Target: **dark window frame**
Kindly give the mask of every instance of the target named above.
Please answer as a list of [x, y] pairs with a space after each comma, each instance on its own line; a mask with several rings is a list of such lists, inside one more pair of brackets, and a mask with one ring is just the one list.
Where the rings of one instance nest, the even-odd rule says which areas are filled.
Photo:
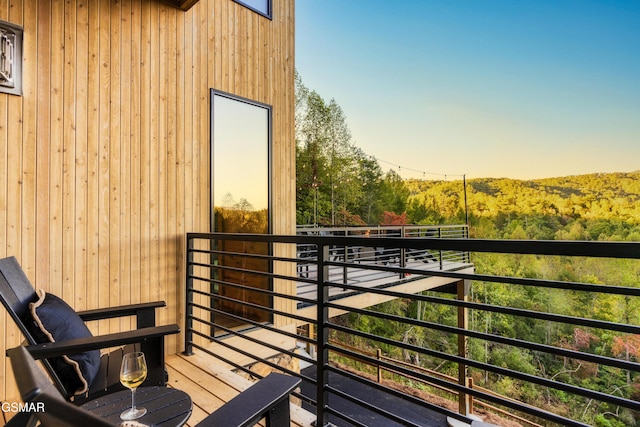
[[[210, 163], [209, 186], [210, 228], [212, 232], [216, 232], [216, 225], [214, 191], [215, 162], [214, 157], [215, 98], [219, 97], [264, 109], [267, 113], [267, 139], [267, 228], [266, 234], [273, 234], [273, 159], [273, 106], [264, 103], [212, 88], [210, 92], [210, 112], [209, 159]], [[270, 294], [265, 305], [268, 309], [267, 319], [262, 320], [268, 324], [273, 324], [273, 316], [274, 298]], [[269, 275], [267, 290], [273, 292], [274, 288], [273, 278], [270, 276], [273, 272], [273, 261], [269, 259], [266, 271]], [[273, 256], [273, 244], [268, 244], [265, 255]], [[214, 294], [219, 293], [219, 287], [212, 282], [210, 292]], [[217, 254], [211, 253], [211, 265], [217, 265]], [[212, 336], [220, 336], [219, 331], [212, 325], [211, 330]], [[215, 324], [215, 314], [211, 312], [211, 322]], [[216, 276], [215, 269], [212, 269], [212, 277]], [[210, 306], [215, 306], [213, 297]], [[251, 328], [250, 324], [244, 327]], [[217, 248], [211, 246], [212, 250]]]
[[239, 4], [271, 20], [273, 20], [273, 0], [266, 0], [267, 4], [267, 10], [263, 11], [252, 6], [242, 0], [232, 0]]

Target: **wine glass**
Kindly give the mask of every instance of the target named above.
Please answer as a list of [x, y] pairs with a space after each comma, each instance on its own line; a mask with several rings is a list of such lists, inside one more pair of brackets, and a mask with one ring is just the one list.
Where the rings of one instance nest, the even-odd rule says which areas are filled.
[[120, 373], [120, 382], [126, 387], [131, 389], [132, 400], [131, 408], [124, 411], [119, 417], [123, 420], [132, 420], [137, 419], [146, 414], [147, 410], [144, 408], [136, 408], [135, 403], [135, 391], [145, 380], [147, 376], [147, 367], [144, 353], [140, 352], [126, 353], [122, 361]]

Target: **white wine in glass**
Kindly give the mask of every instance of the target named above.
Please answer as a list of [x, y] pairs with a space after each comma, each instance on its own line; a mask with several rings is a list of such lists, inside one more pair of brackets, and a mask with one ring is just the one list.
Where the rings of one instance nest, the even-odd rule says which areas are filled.
[[138, 386], [139, 386], [143, 383], [147, 376], [147, 367], [144, 355], [142, 352], [133, 352], [125, 355], [122, 361], [120, 373], [120, 380], [123, 385], [131, 390], [132, 396], [132, 401], [131, 408], [124, 411], [119, 417], [123, 420], [132, 420], [140, 418], [147, 413], [146, 408], [136, 408], [135, 403], [135, 392]]

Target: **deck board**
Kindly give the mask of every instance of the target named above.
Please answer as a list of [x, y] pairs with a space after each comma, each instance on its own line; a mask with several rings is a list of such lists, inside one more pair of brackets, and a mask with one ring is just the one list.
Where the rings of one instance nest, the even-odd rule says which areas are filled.
[[[188, 356], [177, 354], [167, 356], [165, 360], [169, 376], [169, 382], [168, 386], [183, 390], [191, 396], [193, 403], [193, 413], [186, 425], [190, 427], [195, 425], [209, 414], [214, 411], [242, 391], [252, 385], [251, 381], [228, 370], [216, 363], [216, 359], [204, 353], [197, 352], [193, 355]], [[310, 427], [316, 416], [292, 403], [291, 408], [291, 426], [300, 427]]]

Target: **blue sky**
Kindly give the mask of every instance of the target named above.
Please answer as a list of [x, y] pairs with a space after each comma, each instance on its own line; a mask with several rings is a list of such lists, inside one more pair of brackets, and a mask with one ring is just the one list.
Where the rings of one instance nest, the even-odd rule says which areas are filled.
[[305, 85], [327, 100], [334, 98], [344, 111], [355, 144], [378, 159], [383, 169], [398, 169], [404, 178], [449, 178], [507, 177], [527, 179], [598, 172], [626, 172], [640, 170], [640, 0], [412, 0], [298, 0], [296, 4], [296, 67]]

